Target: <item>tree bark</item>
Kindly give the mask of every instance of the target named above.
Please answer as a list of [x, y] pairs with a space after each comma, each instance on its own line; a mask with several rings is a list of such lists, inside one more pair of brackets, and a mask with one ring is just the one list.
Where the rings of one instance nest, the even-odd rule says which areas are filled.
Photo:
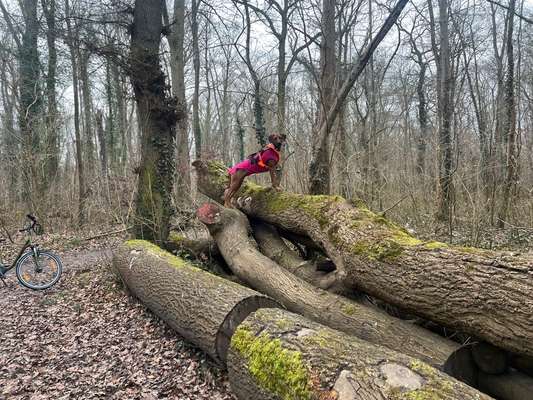
[[453, 184], [451, 130], [451, 126], [453, 115], [453, 97], [452, 95], [454, 82], [451, 67], [451, 56], [449, 30], [449, 4], [448, 0], [438, 0], [439, 8], [440, 48], [438, 63], [438, 68], [440, 72], [438, 85], [440, 90], [438, 92], [439, 127], [438, 148], [438, 170], [437, 193], [437, 205], [435, 217], [438, 222], [449, 222], [452, 216]]
[[456, 355], [459, 345], [417, 326], [392, 317], [380, 311], [317, 288], [295, 276], [258, 251], [256, 243], [247, 235], [250, 229], [246, 216], [239, 211], [223, 208], [213, 203], [207, 203], [197, 211], [201, 221], [205, 224], [216, 241], [225, 260], [235, 275], [253, 288], [275, 299], [290, 311], [300, 314], [310, 319], [379, 345], [394, 349], [401, 349], [404, 353], [423, 360], [437, 367], [462, 375], [467, 379], [471, 372], [466, 366], [464, 372], [459, 369], [464, 366], [456, 364]]
[[158, 0], [141, 1], [136, 0], [129, 58], [131, 79], [140, 118], [140, 125], [142, 133], [142, 152], [136, 203], [135, 230], [136, 237], [147, 239], [163, 244], [168, 237], [173, 206], [171, 198], [175, 171], [175, 128], [177, 121], [185, 116], [176, 112], [175, 100], [170, 97], [159, 59], [159, 50], [162, 28], [162, 2]]
[[95, 116], [96, 122], [97, 135], [100, 147], [99, 157], [100, 159], [101, 173], [103, 177], [108, 178], [108, 159], [106, 137], [104, 127], [103, 118], [103, 114], [102, 110], [98, 109]]
[[[321, 28], [322, 34], [322, 40], [320, 46], [320, 82], [318, 120], [317, 128], [313, 131], [313, 148], [312, 152], [313, 156], [309, 168], [309, 193], [314, 194], [330, 194], [330, 166], [329, 161], [330, 157], [329, 144], [329, 139], [322, 140], [320, 127], [326, 124], [328, 114], [332, 106], [335, 93], [335, 84], [336, 56], [335, 51], [337, 39], [335, 29], [335, 0], [323, 0]], [[328, 129], [327, 135], [328, 137], [331, 129]]]
[[407, 399], [439, 399], [474, 400], [491, 399], [489, 397], [418, 360], [330, 329], [283, 310], [268, 310], [264, 309], [251, 314], [238, 328], [232, 338], [228, 358], [228, 372], [232, 390], [240, 400], [322, 399], [374, 399], [378, 400]]
[[44, 164], [45, 177], [44, 182], [47, 187], [56, 177], [58, 170], [60, 153], [59, 144], [59, 131], [56, 89], [57, 54], [56, 39], [56, 5], [55, 0], [41, 0], [42, 8], [46, 19], [47, 25], [46, 35], [48, 50], [48, 64], [46, 80], [47, 113], [46, 118], [46, 123], [47, 129], [45, 141], [45, 150], [46, 158]]
[[[40, 180], [38, 175], [40, 170], [38, 157], [40, 144], [40, 139], [37, 128], [39, 121], [42, 103], [42, 98], [40, 90], [40, 67], [38, 48], [38, 34], [39, 26], [37, 14], [37, 0], [25, 0], [20, 2], [22, 12], [24, 20], [24, 28], [22, 36], [22, 43], [17, 40], [18, 48], [19, 74], [19, 121], [24, 162], [22, 166], [25, 183], [25, 198], [30, 209], [34, 209], [33, 201], [39, 187], [38, 183]], [[13, 32], [14, 37], [18, 32]]]
[[[384, 218], [373, 213], [359, 202], [349, 202], [338, 196], [312, 196], [273, 191], [246, 182], [237, 196], [237, 203], [248, 216], [261, 219], [280, 228], [309, 237], [323, 249], [336, 266], [338, 279], [347, 286], [358, 289], [407, 311], [438, 323], [476, 336], [499, 347], [519, 353], [533, 355], [533, 282], [533, 255], [529, 253], [523, 255], [507, 252], [499, 252], [470, 248], [451, 246], [438, 242], [424, 242], [413, 237], [404, 230]], [[220, 202], [227, 180], [227, 172], [223, 166], [215, 162], [207, 163], [195, 162], [199, 176], [199, 191]]]
[[204, 261], [207, 259], [214, 259], [218, 261], [223, 261], [223, 259], [216, 243], [213, 238], [205, 238], [193, 239], [181, 235], [174, 231], [171, 231], [168, 240], [165, 244], [165, 249], [171, 252], [175, 252], [184, 251], [196, 258], [196, 259]]
[[269, 225], [256, 220], [251, 222], [254, 237], [258, 244], [261, 251], [264, 255], [289, 271], [296, 276], [316, 287], [339, 294], [346, 295], [351, 294], [341, 285], [335, 285], [335, 275], [330, 273], [319, 270], [317, 265], [313, 261], [305, 260], [289, 248], [273, 227]]
[[511, 200], [513, 187], [516, 186], [518, 169], [517, 150], [516, 125], [517, 121], [515, 101], [514, 88], [515, 83], [514, 78], [514, 56], [513, 35], [515, 4], [515, 0], [510, 0], [507, 20], [507, 77], [505, 87], [505, 97], [507, 130], [505, 133], [505, 141], [507, 145], [507, 152], [505, 174], [505, 178], [503, 190], [503, 197], [498, 216], [498, 227], [503, 228], [506, 221]]
[[128, 289], [144, 304], [187, 340], [199, 347], [220, 364], [224, 365], [230, 340], [236, 327], [251, 313], [262, 307], [278, 307], [276, 302], [252, 290], [201, 270], [146, 241], [135, 240], [123, 243], [113, 254], [113, 264]]
[[173, 15], [174, 23], [168, 38], [171, 57], [172, 93], [177, 99], [177, 104], [184, 116], [177, 124], [177, 173], [176, 192], [184, 200], [187, 196], [187, 192], [190, 185], [190, 171], [189, 144], [187, 128], [188, 123], [187, 108], [184, 73], [185, 65], [184, 42], [185, 32], [185, 0], [174, 0]]
[[198, 9], [200, 0], [192, 0], [191, 21], [193, 56], [194, 82], [193, 105], [192, 103], [193, 111], [193, 130], [195, 141], [195, 152], [196, 158], [201, 158], [202, 154], [202, 135], [199, 118], [199, 96], [200, 74], [200, 62], [198, 30]]
[[79, 86], [79, 78], [78, 63], [79, 55], [77, 51], [78, 45], [77, 34], [77, 28], [71, 26], [70, 17], [71, 10], [68, 0], [65, 0], [66, 17], [68, 37], [67, 41], [71, 56], [72, 76], [73, 81], [74, 113], [75, 147], [76, 155], [76, 162], [78, 177], [78, 214], [77, 216], [79, 225], [83, 225], [86, 219], [85, 202], [86, 195], [84, 166], [82, 149], [83, 145], [81, 137], [80, 125]]
[[479, 374], [479, 389], [499, 400], [530, 400], [533, 392], [533, 378], [516, 371], [512, 371], [502, 375], [492, 375], [481, 372]]
[[95, 162], [93, 138], [93, 123], [92, 125], [93, 107], [91, 89], [88, 72], [88, 68], [90, 59], [90, 54], [88, 50], [83, 50], [80, 55], [79, 64], [82, 97], [83, 109], [84, 131], [84, 143], [85, 145], [84, 154], [87, 167], [87, 173], [90, 177], [94, 171], [93, 168]]

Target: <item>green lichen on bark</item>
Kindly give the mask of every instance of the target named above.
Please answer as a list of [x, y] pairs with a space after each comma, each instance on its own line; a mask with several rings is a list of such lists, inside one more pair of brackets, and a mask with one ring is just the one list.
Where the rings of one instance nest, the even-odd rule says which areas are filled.
[[283, 348], [280, 340], [272, 338], [264, 333], [257, 336], [241, 325], [231, 339], [231, 348], [240, 354], [246, 361], [250, 373], [263, 388], [285, 400], [299, 399], [303, 400], [312, 399], [312, 389], [309, 371], [303, 363], [301, 353]]
[[295, 209], [301, 210], [308, 216], [314, 219], [319, 223], [320, 227], [324, 227], [329, 221], [326, 213], [332, 204], [340, 202], [344, 200], [341, 196], [315, 195], [306, 195], [287, 192], [278, 192], [270, 188], [267, 188], [248, 182], [244, 186], [239, 195], [242, 196], [254, 196], [254, 198], [265, 206], [266, 212], [278, 214], [284, 211]]
[[160, 258], [161, 258], [167, 262], [172, 266], [176, 268], [180, 268], [188, 264], [184, 260], [180, 258], [169, 253], [153, 243], [143, 240], [136, 239], [132, 240], [125, 241], [126, 246], [132, 249], [140, 249]]
[[419, 374], [425, 379], [425, 383], [421, 388], [397, 394], [397, 400], [441, 400], [455, 398], [453, 383], [448, 379], [450, 378], [445, 379], [439, 375], [435, 369], [429, 365], [419, 360], [413, 360], [408, 367]]
[[222, 163], [217, 161], [209, 161], [205, 164], [207, 164], [208, 176], [213, 179], [215, 184], [222, 187], [227, 187], [229, 180], [228, 168]]

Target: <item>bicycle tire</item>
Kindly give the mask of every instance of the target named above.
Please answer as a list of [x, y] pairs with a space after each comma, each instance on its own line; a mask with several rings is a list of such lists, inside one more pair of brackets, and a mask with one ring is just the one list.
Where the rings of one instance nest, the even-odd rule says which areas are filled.
[[[39, 272], [35, 270], [35, 260], [31, 251], [23, 254], [17, 262], [16, 267], [16, 274], [19, 281], [22, 285], [30, 289], [37, 290], [43, 290], [51, 287], [61, 278], [63, 267], [60, 258], [51, 252], [37, 250], [39, 260], [46, 259], [46, 263], [40, 264], [44, 270]], [[41, 282], [37, 283], [32, 282], [30, 272], [32, 272], [35, 276], [39, 275], [41, 278]], [[29, 264], [34, 270], [29, 272], [24, 269]], [[40, 275], [43, 271], [46, 274]]]

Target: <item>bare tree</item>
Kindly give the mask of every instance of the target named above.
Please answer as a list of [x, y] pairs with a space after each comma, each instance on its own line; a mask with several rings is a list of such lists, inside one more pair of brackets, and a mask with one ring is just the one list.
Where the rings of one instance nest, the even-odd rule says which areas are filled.
[[517, 177], [517, 166], [518, 166], [516, 142], [516, 104], [514, 92], [515, 80], [514, 81], [515, 68], [513, 39], [514, 19], [516, 4], [515, 0], [510, 0], [507, 16], [507, 73], [505, 89], [506, 118], [508, 131], [506, 136], [507, 150], [506, 173], [504, 184], [502, 201], [498, 217], [498, 227], [503, 228], [507, 218], [509, 206], [512, 190], [516, 183]]
[[177, 121], [184, 116], [176, 113], [176, 103], [168, 93], [164, 74], [161, 68], [159, 54], [162, 30], [162, 2], [158, 0], [136, 0], [135, 5], [129, 60], [131, 79], [137, 105], [142, 133], [142, 160], [138, 171], [139, 175], [136, 204], [135, 236], [161, 243], [166, 242], [169, 233], [170, 220], [173, 210], [171, 198], [175, 171], [174, 153], [175, 149], [175, 128]]

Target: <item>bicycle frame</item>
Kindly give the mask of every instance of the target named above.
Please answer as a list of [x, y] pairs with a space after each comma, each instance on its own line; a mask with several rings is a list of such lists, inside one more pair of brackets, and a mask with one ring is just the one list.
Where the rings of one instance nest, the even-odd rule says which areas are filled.
[[35, 247], [32, 243], [31, 238], [32, 237], [28, 238], [23, 246], [19, 252], [17, 256], [13, 262], [10, 266], [6, 266], [0, 265], [0, 276], [2, 276], [9, 271], [15, 267], [17, 263], [20, 258], [28, 248], [32, 248], [32, 252], [33, 252], [35, 257]]

